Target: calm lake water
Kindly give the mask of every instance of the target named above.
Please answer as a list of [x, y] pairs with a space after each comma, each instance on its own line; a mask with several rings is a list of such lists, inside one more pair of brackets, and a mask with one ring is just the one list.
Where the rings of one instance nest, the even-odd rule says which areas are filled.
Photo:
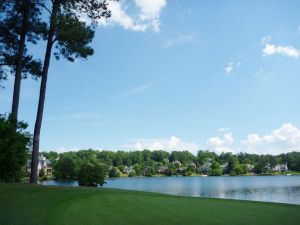
[[[105, 188], [114, 188], [132, 190], [137, 190], [155, 192], [177, 195], [200, 197], [226, 198], [230, 199], [251, 200], [258, 201], [277, 202], [295, 204], [300, 204], [300, 176], [244, 176], [240, 177], [157, 177], [147, 178], [143, 177], [131, 178], [120, 178], [106, 181]], [[44, 181], [39, 183], [45, 185], [70, 186], [78, 186], [77, 181], [66, 182], [56, 181]]]

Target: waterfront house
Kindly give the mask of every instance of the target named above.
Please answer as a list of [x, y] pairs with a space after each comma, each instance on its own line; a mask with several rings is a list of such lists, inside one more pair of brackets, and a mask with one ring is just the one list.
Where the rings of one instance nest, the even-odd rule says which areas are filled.
[[[53, 172], [53, 169], [51, 161], [46, 158], [42, 153], [40, 156], [39, 154], [38, 161], [38, 173], [39, 175], [42, 170], [43, 172], [46, 176], [51, 176]], [[28, 173], [31, 173], [31, 160], [29, 160], [28, 163]]]
[[273, 169], [274, 172], [284, 172], [288, 171], [287, 163], [283, 164], [280, 164], [276, 165]]
[[251, 164], [246, 164], [247, 172], [253, 172], [254, 170], [254, 168], [255, 166]]
[[168, 171], [168, 166], [160, 166], [158, 170], [159, 173], [162, 174], [166, 174]]
[[205, 163], [199, 168], [199, 172], [202, 173], [207, 173], [209, 169], [212, 165], [212, 163], [210, 162], [206, 162], [208, 163]]
[[180, 167], [181, 166], [181, 162], [178, 160], [174, 161], [173, 163], [178, 165]]
[[223, 163], [225, 164], [221, 164], [220, 166], [223, 172], [224, 171], [227, 169], [228, 163]]
[[126, 166], [125, 165], [123, 172], [127, 174], [129, 174], [135, 172], [135, 171], [133, 167], [133, 166], [128, 167]]

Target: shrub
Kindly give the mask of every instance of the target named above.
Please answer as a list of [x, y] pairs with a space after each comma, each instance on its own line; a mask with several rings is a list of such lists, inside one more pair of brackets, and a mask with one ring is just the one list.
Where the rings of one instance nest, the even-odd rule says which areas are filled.
[[136, 176], [136, 173], [134, 172], [130, 172], [128, 175], [128, 177], [132, 177]]
[[78, 181], [80, 186], [99, 186], [97, 185], [104, 186], [102, 185], [106, 182], [104, 181], [106, 174], [106, 169], [104, 165], [98, 164], [84, 163], [86, 164], [82, 164], [79, 170], [78, 177]]
[[218, 176], [222, 175], [222, 170], [219, 163], [214, 161], [212, 164], [211, 168], [209, 169], [208, 174], [211, 176]]
[[41, 178], [45, 176], [44, 170], [42, 168], [39, 172], [39, 177]]
[[112, 178], [120, 177], [120, 173], [118, 169], [114, 167], [110, 170], [109, 175], [109, 177]]
[[71, 157], [67, 155], [60, 158], [55, 165], [55, 170], [54, 174], [56, 179], [75, 179], [77, 176], [77, 165], [74, 159]]
[[0, 180], [7, 182], [19, 182], [25, 174], [25, 169], [28, 158], [28, 154], [30, 150], [31, 146], [31, 135], [24, 130], [27, 128], [27, 124], [23, 122], [15, 122], [11, 119], [3, 115], [0, 115]]

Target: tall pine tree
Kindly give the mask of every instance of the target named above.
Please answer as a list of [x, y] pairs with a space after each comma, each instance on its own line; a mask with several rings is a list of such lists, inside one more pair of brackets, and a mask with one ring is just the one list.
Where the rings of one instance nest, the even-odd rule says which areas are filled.
[[11, 74], [15, 75], [13, 96], [12, 105], [11, 116], [16, 122], [18, 118], [19, 101], [20, 97], [21, 79], [27, 77], [30, 73], [35, 78], [41, 75], [42, 64], [39, 60], [34, 60], [32, 55], [28, 54], [27, 46], [27, 42], [30, 42], [34, 44], [39, 40], [46, 31], [46, 24], [41, 21], [41, 8], [42, 0], [32, 0], [16, 1], [0, 0], [0, 7], [1, 11], [0, 18], [0, 63], [0, 79], [6, 79], [8, 74]]
[[47, 38], [47, 43], [43, 67], [39, 99], [37, 113], [34, 130], [31, 172], [30, 183], [37, 183], [37, 172], [40, 137], [41, 128], [44, 108], [48, 74], [53, 46], [57, 50], [54, 54], [57, 60], [61, 57], [65, 58], [69, 61], [73, 61], [77, 58], [86, 58], [93, 54], [93, 50], [89, 45], [94, 36], [94, 31], [92, 26], [87, 26], [86, 23], [80, 20], [79, 15], [84, 15], [91, 19], [92, 22], [94, 22], [102, 17], [110, 17], [110, 12], [107, 7], [107, 0], [51, 0], [51, 9], [48, 10], [50, 14], [49, 27]]

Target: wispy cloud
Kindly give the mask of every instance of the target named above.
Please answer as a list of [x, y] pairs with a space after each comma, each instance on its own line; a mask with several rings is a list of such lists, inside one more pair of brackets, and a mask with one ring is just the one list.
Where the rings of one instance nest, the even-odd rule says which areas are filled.
[[265, 44], [269, 43], [270, 39], [271, 41], [271, 36], [265, 36], [261, 39], [260, 43], [261, 45], [265, 45]]
[[99, 113], [75, 113], [77, 114], [72, 114], [56, 116], [52, 116], [45, 119], [48, 120], [65, 120], [72, 119], [70, 120], [75, 119], [99, 119], [103, 118], [103, 115]]
[[136, 87], [122, 93], [117, 95], [114, 95], [113, 98], [123, 98], [131, 95], [138, 94], [138, 93], [146, 91], [148, 89], [149, 89], [158, 83], [157, 81], [152, 81], [152, 82]]
[[294, 47], [292, 46], [278, 46], [270, 44], [265, 44], [265, 46], [262, 51], [264, 57], [277, 54], [289, 57], [295, 58], [297, 59], [300, 55], [300, 51]]
[[218, 131], [221, 132], [225, 132], [230, 131], [230, 129], [228, 128], [221, 127], [223, 128], [219, 128]]
[[225, 73], [228, 75], [232, 75], [234, 70], [235, 69], [239, 68], [241, 63], [239, 62], [233, 63], [235, 62], [229, 62], [225, 68], [224, 69]]
[[163, 46], [164, 50], [165, 49], [171, 48], [178, 45], [189, 44], [195, 44], [200, 43], [194, 34], [188, 34], [186, 35], [182, 34], [178, 34], [176, 37], [171, 39], [167, 40]]

